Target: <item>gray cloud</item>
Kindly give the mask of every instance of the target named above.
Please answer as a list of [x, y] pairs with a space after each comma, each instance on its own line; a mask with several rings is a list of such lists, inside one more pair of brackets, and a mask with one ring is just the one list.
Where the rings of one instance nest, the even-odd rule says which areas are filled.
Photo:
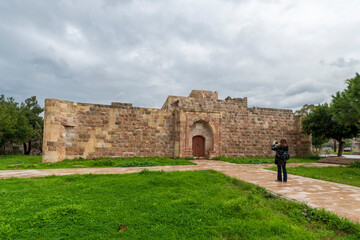
[[360, 28], [360, 17], [357, 13], [357, 0], [344, 3], [321, 3], [308, 0], [294, 1], [290, 4], [280, 1], [222, 1], [218, 0], [196, 1], [136, 1], [90, 0], [85, 3], [80, 1], [24, 1], [0, 1], [0, 93], [14, 97], [19, 101], [36, 94], [41, 102], [46, 98], [57, 98], [81, 102], [108, 103], [112, 101], [130, 102], [137, 106], [160, 107], [168, 95], [178, 95], [187, 96], [192, 89], [217, 90], [221, 99], [227, 96], [238, 97], [249, 97], [249, 106], [258, 106], [296, 109], [305, 104], [317, 103], [331, 100], [331, 95], [344, 88], [344, 80], [353, 77], [360, 67], [360, 51], [356, 39], [360, 39], [360, 33], [352, 30]]
[[336, 66], [340, 68], [351, 67], [359, 65], [360, 61], [355, 59], [346, 59], [343, 57], [338, 58], [336, 61], [335, 61], [331, 63], [331, 65]]

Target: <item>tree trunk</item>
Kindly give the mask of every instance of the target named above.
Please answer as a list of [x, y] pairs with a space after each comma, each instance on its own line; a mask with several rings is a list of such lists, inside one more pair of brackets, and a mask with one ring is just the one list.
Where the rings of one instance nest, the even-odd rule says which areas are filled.
[[333, 139], [334, 145], [334, 152], [336, 152], [337, 148], [336, 141], [337, 140]]
[[27, 148], [27, 145], [25, 141], [23, 144], [23, 152], [25, 156], [26, 154], [27, 150], [26, 152]]
[[28, 151], [27, 149], [26, 155], [29, 155], [31, 151], [32, 145], [31, 146], [31, 141], [28, 141]]
[[5, 156], [5, 142], [2, 149], [1, 147], [0, 154], [4, 154]]
[[31, 151], [31, 141], [28, 141], [28, 146], [25, 141], [25, 143], [23, 143], [24, 149], [24, 155], [29, 155]]
[[337, 142], [339, 142], [338, 155], [336, 156], [341, 157], [342, 155], [343, 149], [345, 145], [345, 141], [344, 143], [341, 139], [340, 141]]

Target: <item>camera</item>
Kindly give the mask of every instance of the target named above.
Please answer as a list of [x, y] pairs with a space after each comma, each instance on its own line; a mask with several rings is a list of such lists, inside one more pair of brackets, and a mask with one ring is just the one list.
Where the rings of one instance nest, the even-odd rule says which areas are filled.
[[277, 140], [275, 143], [276, 144], [278, 144]]

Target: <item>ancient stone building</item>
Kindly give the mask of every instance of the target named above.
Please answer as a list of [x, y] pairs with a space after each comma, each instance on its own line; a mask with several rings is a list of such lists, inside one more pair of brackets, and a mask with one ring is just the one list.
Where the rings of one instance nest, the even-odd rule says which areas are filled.
[[274, 156], [270, 148], [272, 141], [284, 138], [288, 140], [291, 156], [311, 154], [311, 136], [302, 135], [300, 120], [289, 110], [262, 108], [255, 107], [247, 108], [247, 98], [228, 98], [219, 101], [217, 92], [193, 90], [188, 97], [169, 96], [161, 109], [156, 109], [135, 107], [127, 103], [114, 103], [107, 105], [80, 103], [53, 99], [46, 99], [45, 106], [43, 157], [43, 162], [56, 162], [65, 159], [84, 158], [88, 159], [104, 157], [156, 156], [161, 157], [200, 157], [211, 158], [217, 156], [241, 157], [254, 156]]

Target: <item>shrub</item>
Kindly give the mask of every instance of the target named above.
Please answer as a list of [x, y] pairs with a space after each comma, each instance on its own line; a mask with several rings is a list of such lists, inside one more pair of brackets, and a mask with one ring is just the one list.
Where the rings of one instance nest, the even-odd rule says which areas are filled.
[[152, 166], [156, 165], [156, 164], [150, 161], [145, 161], [143, 162], [126, 162], [116, 165], [119, 167], [141, 167]]
[[12, 146], [13, 154], [20, 153], [21, 153], [20, 148], [19, 146], [15, 145]]
[[316, 160], [320, 160], [321, 158], [320, 156], [316, 155], [307, 155], [303, 156], [297, 156], [293, 158], [300, 159], [305, 159]]
[[353, 161], [355, 162], [350, 162], [349, 167], [352, 168], [360, 168], [360, 161]]
[[114, 166], [115, 164], [116, 163], [112, 160], [108, 159], [104, 160], [96, 161], [93, 163], [93, 166]]

